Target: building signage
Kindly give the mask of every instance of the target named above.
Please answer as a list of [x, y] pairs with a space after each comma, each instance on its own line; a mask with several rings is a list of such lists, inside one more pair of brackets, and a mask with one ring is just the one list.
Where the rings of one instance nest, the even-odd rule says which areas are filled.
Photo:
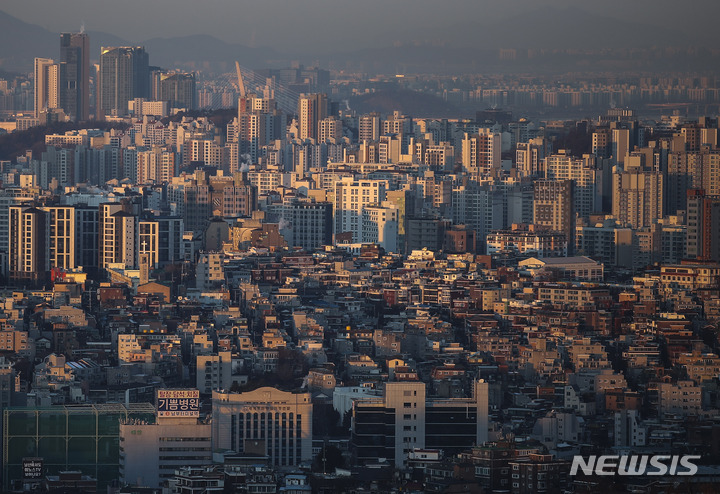
[[37, 480], [43, 478], [43, 458], [22, 458], [22, 464], [23, 480]]
[[158, 418], [169, 417], [199, 417], [199, 390], [195, 389], [159, 389], [157, 392], [157, 414]]

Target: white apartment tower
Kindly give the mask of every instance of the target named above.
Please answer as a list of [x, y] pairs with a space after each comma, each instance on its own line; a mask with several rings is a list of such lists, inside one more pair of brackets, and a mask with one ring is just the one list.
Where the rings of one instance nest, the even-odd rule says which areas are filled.
[[501, 166], [501, 155], [502, 139], [500, 133], [495, 133], [487, 129], [480, 129], [478, 134], [468, 134], [466, 133], [462, 141], [462, 163], [464, 170], [474, 178], [485, 177], [489, 177], [493, 169], [499, 169]]
[[60, 80], [59, 65], [55, 63], [53, 59], [39, 58], [35, 58], [34, 71], [35, 84], [34, 93], [34, 104], [35, 118], [39, 118], [42, 111], [47, 109], [59, 107], [60, 87], [59, 88]]
[[386, 201], [381, 205], [369, 205], [363, 209], [362, 218], [362, 231], [361, 242], [378, 244], [387, 252], [398, 252], [398, 210]]
[[335, 235], [352, 231], [354, 243], [362, 240], [362, 221], [364, 208], [371, 205], [378, 205], [386, 199], [386, 193], [389, 183], [385, 180], [360, 180], [356, 181], [351, 177], [343, 177], [343, 179], [335, 184], [335, 201], [334, 205], [335, 215]]
[[100, 205], [99, 222], [99, 266], [102, 270], [112, 264], [122, 264], [127, 269], [137, 267], [137, 255], [138, 221], [137, 217], [126, 212], [122, 203], [104, 203]]

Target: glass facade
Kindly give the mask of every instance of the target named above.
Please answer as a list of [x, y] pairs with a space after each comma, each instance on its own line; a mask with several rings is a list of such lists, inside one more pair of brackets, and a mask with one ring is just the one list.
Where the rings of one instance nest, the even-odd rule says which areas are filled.
[[395, 410], [373, 406], [364, 407], [360, 401], [354, 408], [354, 425], [352, 433], [352, 441], [356, 458], [361, 462], [369, 462], [376, 461], [380, 458], [394, 458], [395, 436]]
[[457, 454], [474, 446], [477, 440], [477, 412], [476, 407], [464, 406], [435, 406], [426, 408], [425, 425], [425, 447], [429, 449], [442, 449], [447, 456]]
[[44, 460], [44, 475], [57, 475], [60, 471], [77, 470], [98, 480], [98, 489], [103, 490], [119, 478], [119, 427], [121, 422], [133, 421], [155, 423], [155, 407], [150, 404], [106, 404], [99, 405], [59, 406], [44, 408], [9, 408], [4, 410], [3, 453], [3, 487], [8, 490], [13, 481], [22, 479], [22, 459], [28, 457], [38, 457]]

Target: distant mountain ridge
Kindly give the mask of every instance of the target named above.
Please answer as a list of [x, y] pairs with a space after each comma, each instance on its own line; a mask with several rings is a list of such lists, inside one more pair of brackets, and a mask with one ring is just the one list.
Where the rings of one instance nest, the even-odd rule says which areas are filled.
[[[563, 9], [544, 7], [500, 20], [480, 19], [451, 27], [435, 27], [431, 24], [421, 29], [416, 26], [391, 33], [382, 33], [374, 38], [382, 46], [373, 48], [358, 46], [352, 50], [335, 47], [319, 57], [321, 65], [339, 68], [364, 66], [370, 70], [408, 72], [439, 72], [480, 71], [497, 61], [497, 50], [503, 48], [517, 48], [519, 57], [529, 49], [540, 50], [576, 49], [580, 51], [637, 47], [696, 46], [713, 46], [712, 41], [720, 37], [717, 33], [693, 32], [622, 20], [591, 13], [577, 7]], [[253, 68], [285, 66], [295, 60], [308, 64], [316, 63], [318, 54], [299, 44], [281, 51], [268, 47], [252, 47], [226, 42], [211, 35], [189, 34], [167, 38], [155, 37], [142, 42], [130, 41], [108, 33], [90, 31], [91, 60], [97, 61], [101, 46], [146, 46], [152, 65], [170, 68], [232, 72], [235, 59], [244, 66]], [[25, 22], [0, 10], [0, 70], [28, 72], [32, 70], [34, 57], [58, 58], [59, 54], [59, 34]]]
[[[242, 65], [253, 67], [264, 66], [268, 59], [282, 57], [273, 50], [266, 48], [251, 48], [238, 44], [227, 43], [210, 35], [186, 35], [170, 38], [153, 38], [142, 42], [130, 41], [108, 33], [96, 31], [87, 31], [90, 38], [91, 61], [98, 60], [101, 46], [144, 46], [149, 53], [151, 65], [172, 68], [202, 69], [204, 62], [226, 65], [229, 70], [233, 70], [232, 63], [238, 59]], [[28, 72], [32, 70], [35, 57], [59, 59], [59, 33], [53, 33], [39, 26], [27, 23], [0, 10], [0, 69], [7, 71]]]

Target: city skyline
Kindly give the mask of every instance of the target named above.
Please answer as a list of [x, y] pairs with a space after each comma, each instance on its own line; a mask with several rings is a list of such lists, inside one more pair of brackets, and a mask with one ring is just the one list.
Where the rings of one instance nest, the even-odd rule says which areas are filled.
[[407, 492], [530, 494], [717, 492], [720, 472], [720, 283], [720, 50], [713, 41], [716, 5], [700, 0], [681, 10], [665, 0], [571, 5], [569, 0], [486, 2], [299, 0], [295, 3], [167, 0], [117, 2], [68, 0], [60, 13], [47, 1], [27, 0], [28, 7], [48, 7], [29, 24], [0, 11], [0, 419], [2, 492], [326, 493]]

